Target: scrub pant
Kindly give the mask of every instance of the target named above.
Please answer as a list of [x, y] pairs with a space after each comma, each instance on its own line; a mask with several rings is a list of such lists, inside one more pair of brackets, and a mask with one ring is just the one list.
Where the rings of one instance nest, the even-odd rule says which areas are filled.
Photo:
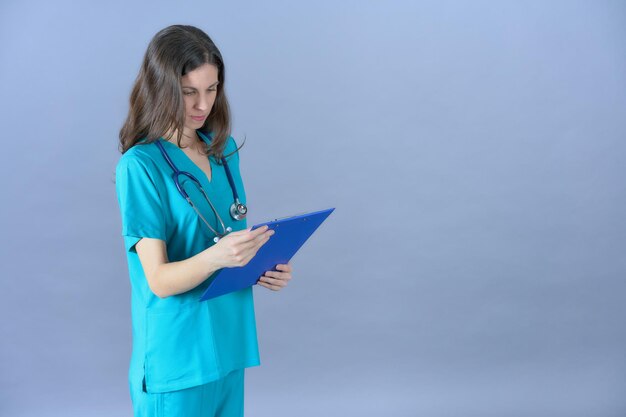
[[135, 417], [244, 417], [244, 377], [245, 367], [231, 372], [221, 379], [197, 386], [181, 390], [161, 393], [145, 393], [140, 385], [138, 390], [131, 387], [131, 397]]

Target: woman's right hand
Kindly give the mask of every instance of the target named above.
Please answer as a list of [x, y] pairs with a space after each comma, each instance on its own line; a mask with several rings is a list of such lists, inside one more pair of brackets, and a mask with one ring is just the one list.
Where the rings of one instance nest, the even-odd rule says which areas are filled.
[[230, 267], [238, 267], [245, 266], [256, 254], [260, 247], [264, 245], [275, 232], [272, 230], [268, 230], [268, 226], [263, 226], [252, 231], [251, 228], [231, 233], [223, 237], [214, 245], [209, 249], [212, 251], [219, 268]]

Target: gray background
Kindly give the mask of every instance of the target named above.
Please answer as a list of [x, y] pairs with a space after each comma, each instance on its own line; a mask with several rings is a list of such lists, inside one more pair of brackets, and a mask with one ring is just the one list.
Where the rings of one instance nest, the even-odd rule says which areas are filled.
[[8, 416], [131, 416], [126, 374], [131, 346], [129, 281], [113, 180], [119, 130], [127, 112], [129, 92], [150, 38], [162, 27], [179, 22], [204, 28], [222, 51], [227, 67], [227, 91], [233, 110], [235, 139], [248, 138], [240, 157], [253, 222], [334, 205], [336, 212], [293, 261], [295, 278], [283, 292], [255, 289], [262, 366], [246, 371], [246, 408], [248, 416], [626, 416], [625, 248], [626, 172], [626, 3], [622, 1], [242, 2], [103, 1], [87, 6], [68, 1], [3, 1], [0, 6], [0, 55], [2, 137], [2, 281], [0, 311], [0, 414]]

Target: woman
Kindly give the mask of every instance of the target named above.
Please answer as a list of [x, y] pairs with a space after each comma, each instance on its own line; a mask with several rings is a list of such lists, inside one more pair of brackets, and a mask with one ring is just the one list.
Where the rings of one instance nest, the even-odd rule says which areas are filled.
[[[264, 227], [252, 231], [246, 227], [245, 192], [240, 174], [238, 149], [230, 133], [230, 112], [224, 89], [224, 64], [219, 50], [204, 32], [192, 26], [174, 25], [159, 31], [150, 42], [131, 94], [129, 115], [120, 132], [120, 148], [122, 155], [116, 168], [116, 190], [122, 218], [122, 230], [130, 274], [133, 347], [129, 370], [129, 385], [135, 416], [243, 416], [244, 368], [260, 364], [257, 341], [252, 288], [248, 288], [202, 302], [198, 300], [210, 283], [212, 274], [222, 268], [244, 266], [274, 232]], [[266, 273], [257, 283], [271, 290], [282, 289], [291, 278], [291, 266], [286, 264]], [[178, 170], [186, 173], [172, 176]]]

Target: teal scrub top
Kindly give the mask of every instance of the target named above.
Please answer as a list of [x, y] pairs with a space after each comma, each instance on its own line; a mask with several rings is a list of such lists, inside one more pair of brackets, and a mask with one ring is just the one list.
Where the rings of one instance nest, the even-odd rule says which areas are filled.
[[[200, 302], [199, 298], [210, 282], [210, 278], [192, 290], [161, 299], [151, 292], [134, 245], [143, 237], [160, 239], [166, 242], [169, 262], [185, 260], [212, 246], [214, 235], [178, 191], [172, 178], [173, 171], [155, 143], [143, 143], [144, 139], [121, 156], [116, 168], [116, 191], [122, 219], [122, 234], [126, 251], [131, 288], [132, 350], [128, 376], [131, 389], [143, 389], [149, 393], [165, 392], [184, 389], [220, 379], [233, 370], [260, 365], [252, 287]], [[180, 171], [187, 171], [197, 178], [226, 225], [237, 231], [247, 228], [246, 220], [234, 221], [228, 212], [234, 196], [223, 166], [209, 156], [212, 174], [210, 182], [202, 170], [175, 144], [159, 138], [170, 158]], [[216, 230], [221, 231], [213, 212], [194, 183], [182, 174], [179, 181], [203, 216]], [[240, 173], [238, 152], [227, 158], [241, 203], [247, 202]], [[236, 142], [229, 136], [224, 156], [236, 151]], [[199, 135], [205, 142], [210, 143], [211, 133], [208, 138], [198, 131]]]

